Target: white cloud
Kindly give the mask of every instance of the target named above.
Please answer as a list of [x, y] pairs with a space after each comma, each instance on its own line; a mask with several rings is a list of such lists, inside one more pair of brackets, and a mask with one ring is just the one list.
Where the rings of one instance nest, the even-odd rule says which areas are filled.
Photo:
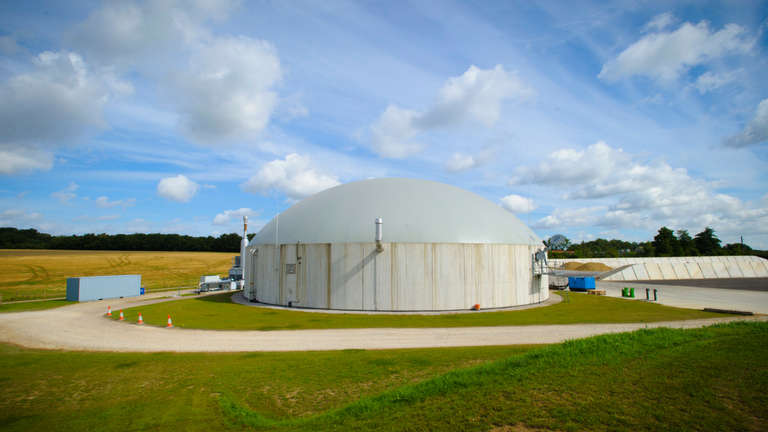
[[127, 207], [131, 207], [135, 206], [136, 198], [131, 198], [124, 200], [109, 201], [106, 195], [98, 198], [94, 201], [96, 208], [108, 208], [118, 206], [122, 206], [124, 211]]
[[755, 116], [745, 127], [740, 133], [724, 138], [723, 144], [729, 147], [740, 148], [768, 141], [768, 99], [765, 99], [758, 105]]
[[28, 147], [18, 147], [14, 144], [0, 143], [0, 175], [9, 175], [21, 172], [41, 170], [44, 171], [51, 169], [53, 165], [53, 155], [49, 152], [41, 149], [35, 145]]
[[533, 228], [549, 230], [564, 227], [601, 227], [611, 229], [639, 229], [653, 232], [662, 226], [678, 229], [687, 229], [694, 233], [709, 225], [724, 235], [736, 236], [744, 234], [761, 235], [768, 233], [768, 199], [764, 198], [758, 202], [745, 202], [736, 197], [715, 191], [717, 183], [692, 178], [685, 169], [673, 167], [662, 161], [646, 163], [629, 154], [613, 149], [602, 141], [585, 150], [563, 149], [551, 154], [536, 167], [521, 167], [516, 170], [517, 176], [513, 182], [529, 179], [537, 185], [555, 188], [565, 195], [563, 199], [605, 202], [610, 199], [611, 204], [569, 208], [558, 208], [533, 224]]
[[39, 212], [27, 213], [26, 209], [11, 209], [0, 213], [0, 218], [2, 219], [14, 221], [35, 221], [43, 219], [43, 215]]
[[501, 206], [510, 212], [516, 214], [527, 213], [536, 209], [539, 206], [534, 204], [531, 198], [524, 198], [524, 197], [514, 194], [501, 198]]
[[164, 60], [169, 52], [178, 52], [188, 45], [211, 36], [204, 24], [209, 20], [222, 21], [237, 7], [238, 1], [216, 0], [206, 0], [186, 1], [173, 0], [117, 1], [104, 1], [101, 8], [92, 12], [85, 21], [79, 24], [72, 32], [71, 39], [91, 58], [103, 65], [129, 69], [145, 62]]
[[481, 167], [492, 159], [494, 152], [489, 146], [475, 155], [472, 155], [464, 153], [455, 153], [445, 164], [445, 169], [450, 172], [461, 172]]
[[260, 216], [263, 212], [263, 210], [252, 210], [249, 208], [242, 208], [237, 210], [227, 210], [222, 213], [217, 214], [214, 218], [212, 225], [218, 225], [220, 226], [229, 224], [233, 218], [236, 219], [241, 219], [246, 216], [252, 218]]
[[241, 185], [242, 190], [251, 193], [263, 193], [271, 189], [276, 189], [285, 194], [291, 199], [298, 200], [314, 194], [321, 191], [341, 184], [335, 176], [318, 173], [312, 166], [310, 156], [302, 156], [294, 153], [286, 156], [284, 160], [275, 160], [263, 165], [257, 174]]
[[604, 65], [598, 77], [609, 82], [637, 75], [668, 81], [676, 78], [690, 67], [704, 63], [709, 60], [733, 53], [746, 53], [752, 49], [756, 40], [744, 38], [747, 29], [736, 24], [726, 24], [722, 30], [712, 33], [706, 20], [698, 24], [684, 23], [674, 32], [665, 32], [656, 26], [659, 32], [646, 35]]
[[2, 36], [0, 39], [0, 52], [7, 54], [12, 54], [18, 51], [19, 47], [16, 41], [13, 37], [9, 36]]
[[61, 204], [65, 205], [69, 205], [69, 201], [75, 199], [77, 196], [75, 192], [79, 187], [78, 185], [73, 182], [70, 182], [69, 186], [57, 192], [51, 193], [51, 197], [55, 198], [59, 200]]
[[552, 153], [536, 167], [529, 167], [521, 166], [516, 168], [513, 177], [508, 184], [513, 185], [532, 183], [551, 186], [565, 186], [593, 184], [609, 177], [615, 170], [617, 166], [625, 166], [631, 157], [619, 149], [613, 149], [604, 142], [600, 141], [581, 151], [574, 149], [562, 149]]
[[283, 75], [276, 49], [271, 43], [242, 36], [238, 37], [218, 37], [210, 43], [201, 45], [192, 53], [189, 70], [171, 74], [168, 84], [180, 114], [180, 126], [183, 133], [191, 140], [200, 144], [212, 145], [227, 141], [251, 140], [258, 136], [268, 125], [279, 99], [273, 88], [280, 83]]
[[94, 222], [105, 221], [116, 220], [121, 217], [118, 215], [105, 215], [96, 217], [92, 217], [87, 215], [76, 217], [71, 220], [73, 221], [79, 221]]
[[103, 108], [110, 96], [102, 78], [91, 73], [80, 55], [64, 50], [57, 52], [46, 51], [32, 58], [34, 68], [32, 72], [13, 76], [0, 85], [0, 162], [0, 174], [12, 174], [22, 171], [51, 169], [54, 156], [43, 146], [66, 144], [84, 132], [88, 127], [102, 129], [108, 127], [102, 118]]
[[133, 219], [128, 222], [125, 229], [125, 233], [148, 233], [155, 230], [155, 223], [141, 218], [137, 219]]
[[163, 222], [163, 228], [161, 229], [161, 233], [169, 234], [174, 233], [187, 233], [196, 227], [191, 224], [183, 223], [180, 218], [172, 220]]
[[694, 86], [698, 90], [700, 94], [705, 94], [706, 92], [714, 90], [735, 81], [737, 71], [718, 74], [714, 74], [708, 71], [698, 77]]
[[558, 208], [554, 210], [552, 214], [540, 219], [533, 224], [532, 228], [537, 229], [552, 229], [564, 227], [579, 226], [591, 226], [597, 221], [599, 212], [603, 212], [608, 208], [605, 206], [589, 206], [591, 207], [573, 208]]
[[701, 199], [707, 192], [708, 184], [699, 180], [692, 179], [684, 168], [673, 168], [662, 160], [646, 164], [620, 149], [614, 149], [601, 140], [581, 152], [574, 149], [562, 149], [552, 153], [535, 167], [517, 167], [509, 185], [531, 183], [546, 186], [557, 186], [561, 190], [565, 190], [564, 199], [596, 199], [620, 196], [619, 208], [649, 208], [655, 206], [671, 206], [695, 199]]
[[483, 70], [472, 65], [462, 76], [450, 78], [439, 91], [431, 107], [421, 112], [401, 108], [395, 105], [390, 105], [375, 123], [370, 125], [372, 151], [384, 158], [401, 159], [406, 158], [422, 150], [427, 145], [415, 139], [418, 134], [439, 128], [458, 127], [471, 118], [486, 128], [492, 128], [500, 117], [504, 101], [522, 100], [532, 97], [534, 92], [519, 79], [514, 72], [506, 72], [501, 64], [492, 69]]
[[157, 187], [157, 195], [172, 201], [184, 203], [189, 202], [197, 193], [200, 187], [197, 183], [189, 179], [183, 175], [179, 175], [175, 177], [164, 178], [160, 181]]
[[669, 27], [673, 24], [677, 22], [677, 20], [671, 12], [667, 12], [659, 15], [655, 17], [649, 22], [644, 26], [643, 30], [647, 32], [650, 31], [660, 31], [664, 30]]

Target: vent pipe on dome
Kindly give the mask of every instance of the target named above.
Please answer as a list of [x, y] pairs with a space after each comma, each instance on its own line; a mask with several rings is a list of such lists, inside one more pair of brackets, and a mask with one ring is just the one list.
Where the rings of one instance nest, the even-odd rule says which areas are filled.
[[382, 218], [377, 218], [375, 221], [375, 240], [376, 244], [377, 252], [381, 252], [384, 250], [383, 243], [383, 222]]
[[241, 239], [240, 250], [240, 263], [239, 267], [244, 269], [245, 265], [246, 255], [246, 251], [248, 244], [247, 234], [248, 218], [249, 217], [245, 216], [243, 218], [244, 227], [243, 234], [243, 238]]

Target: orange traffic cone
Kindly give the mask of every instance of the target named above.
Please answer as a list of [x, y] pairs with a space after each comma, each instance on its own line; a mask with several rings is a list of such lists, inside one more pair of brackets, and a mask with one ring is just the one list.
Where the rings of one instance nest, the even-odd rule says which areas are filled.
[[111, 306], [108, 306], [108, 311], [107, 316], [112, 316], [111, 310]]
[[139, 312], [139, 316], [137, 324], [144, 324], [144, 322], [142, 318], [141, 312]]
[[125, 320], [122, 309], [120, 311], [119, 321]]
[[172, 328], [173, 326], [171, 319], [170, 314], [168, 315], [168, 319], [167, 323], [166, 328]]

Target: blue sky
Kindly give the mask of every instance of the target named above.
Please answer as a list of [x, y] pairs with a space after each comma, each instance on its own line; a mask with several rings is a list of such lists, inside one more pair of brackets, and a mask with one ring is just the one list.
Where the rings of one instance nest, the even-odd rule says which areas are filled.
[[768, 1], [537, 2], [325, 1], [262, 2], [149, 0], [145, 1], [0, 2], [0, 225], [36, 229], [54, 234], [159, 232], [209, 236], [241, 231], [241, 216], [251, 216], [251, 230], [258, 230], [281, 209], [328, 187], [371, 177], [414, 177], [447, 183], [475, 192], [516, 214], [544, 238], [560, 232], [575, 241], [606, 237], [645, 242], [662, 226], [696, 233], [712, 226], [724, 242], [737, 242], [741, 235], [750, 246], [768, 249]]

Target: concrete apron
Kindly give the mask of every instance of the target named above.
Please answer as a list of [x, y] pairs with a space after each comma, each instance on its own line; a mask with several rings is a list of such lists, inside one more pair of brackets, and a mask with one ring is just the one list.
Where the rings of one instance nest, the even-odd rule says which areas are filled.
[[596, 285], [598, 290], [605, 290], [607, 296], [621, 298], [621, 290], [625, 287], [635, 288], [635, 299], [629, 299], [646, 301], [646, 289], [649, 289], [650, 299], [653, 300], [653, 289], [657, 290], [657, 303], [681, 308], [698, 309], [710, 308], [730, 310], [746, 311], [763, 314], [768, 314], [768, 292], [727, 289], [693, 287], [655, 284], [646, 284], [636, 281], [598, 281]]

